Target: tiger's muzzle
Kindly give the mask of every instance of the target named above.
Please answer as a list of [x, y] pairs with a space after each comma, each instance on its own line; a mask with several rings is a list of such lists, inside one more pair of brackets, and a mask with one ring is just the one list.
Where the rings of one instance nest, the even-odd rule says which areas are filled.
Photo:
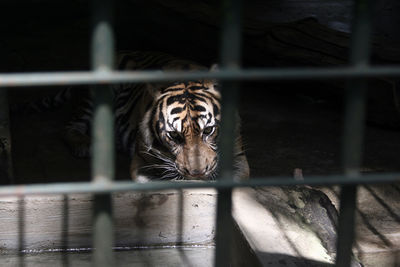
[[176, 160], [176, 166], [178, 171], [185, 179], [194, 180], [209, 180], [214, 178], [213, 175], [215, 173], [217, 162], [217, 157], [215, 151], [206, 146], [200, 146], [202, 145], [189, 148], [185, 148], [177, 155]]

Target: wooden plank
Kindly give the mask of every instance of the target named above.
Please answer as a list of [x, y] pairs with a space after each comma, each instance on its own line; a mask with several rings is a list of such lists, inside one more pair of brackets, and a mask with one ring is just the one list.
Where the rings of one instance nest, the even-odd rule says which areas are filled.
[[[213, 242], [214, 234], [216, 192], [211, 189], [170, 191], [146, 193], [117, 193], [113, 195], [113, 202], [116, 246], [150, 246], [180, 244], [209, 244]], [[15, 197], [0, 199], [0, 252], [16, 251], [20, 247], [32, 251], [63, 248], [90, 248], [92, 244], [92, 209], [93, 201], [92, 196], [85, 194], [80, 195], [72, 195], [67, 198], [59, 195], [49, 196], [30, 196], [25, 198], [23, 205], [18, 204], [19, 199]], [[24, 214], [23, 223], [19, 224], [19, 214]], [[20, 244], [19, 232], [23, 233], [23, 245]]]

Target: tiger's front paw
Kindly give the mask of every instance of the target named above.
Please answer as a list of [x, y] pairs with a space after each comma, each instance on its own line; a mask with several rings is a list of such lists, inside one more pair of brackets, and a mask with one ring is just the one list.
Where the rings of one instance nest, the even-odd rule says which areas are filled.
[[138, 183], [146, 183], [151, 181], [151, 179], [144, 175], [137, 175], [133, 180]]

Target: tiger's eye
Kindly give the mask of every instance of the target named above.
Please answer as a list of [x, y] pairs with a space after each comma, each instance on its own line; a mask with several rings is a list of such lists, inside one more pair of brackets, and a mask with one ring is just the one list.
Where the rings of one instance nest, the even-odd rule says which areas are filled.
[[209, 127], [205, 127], [203, 130], [203, 134], [205, 135], [209, 135], [213, 133], [214, 131], [214, 127], [212, 126], [207, 126]]
[[182, 140], [182, 138], [180, 134], [176, 131], [171, 131], [167, 133], [167, 136], [172, 140], [176, 142], [181, 142]]

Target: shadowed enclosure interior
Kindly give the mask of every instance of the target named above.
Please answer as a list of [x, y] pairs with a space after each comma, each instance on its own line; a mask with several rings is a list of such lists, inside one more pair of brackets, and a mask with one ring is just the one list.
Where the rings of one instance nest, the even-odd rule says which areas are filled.
[[[8, 120], [8, 107], [5, 87], [11, 93], [22, 87], [33, 86], [30, 90], [34, 91], [36, 86], [90, 85], [93, 92], [95, 107], [92, 132], [93, 154], [91, 165], [91, 181], [71, 183], [28, 184], [24, 186], [9, 185], [0, 187], [0, 196], [23, 196], [33, 194], [58, 194], [91, 193], [95, 194], [93, 233], [94, 242], [93, 261], [94, 266], [113, 266], [114, 260], [112, 251], [113, 241], [113, 227], [111, 211], [111, 193], [123, 191], [144, 191], [193, 188], [214, 188], [218, 190], [215, 262], [213, 266], [229, 266], [230, 241], [233, 224], [231, 216], [231, 203], [232, 189], [236, 187], [303, 185], [342, 185], [340, 196], [341, 204], [338, 232], [337, 266], [350, 266], [351, 252], [354, 236], [354, 215], [356, 207], [356, 190], [358, 184], [390, 183], [399, 181], [399, 173], [360, 174], [364, 131], [367, 82], [369, 78], [400, 76], [400, 68], [396, 66], [379, 67], [369, 65], [371, 34], [371, 6], [368, 0], [356, 0], [354, 4], [354, 18], [350, 48], [349, 65], [345, 67], [325, 68], [240, 68], [242, 43], [241, 32], [242, 3], [238, 0], [223, 0], [221, 11], [221, 23], [218, 31], [214, 30], [213, 42], [215, 46], [213, 58], [219, 55], [220, 71], [213, 73], [191, 73], [177, 72], [157, 73], [149, 71], [121, 72], [113, 70], [115, 32], [119, 31], [118, 25], [113, 25], [114, 4], [112, 0], [98, 0], [91, 3], [91, 27], [87, 29], [87, 41], [90, 45], [91, 57], [90, 70], [25, 73], [14, 72], [0, 75], [0, 123]], [[215, 78], [221, 81], [222, 95], [221, 166], [219, 177], [216, 182], [192, 183], [156, 182], [141, 184], [115, 179], [116, 173], [114, 149], [113, 113], [110, 92], [108, 84], [127, 82], [145, 82], [200, 79], [198, 78]], [[337, 79], [346, 80], [343, 125], [342, 153], [343, 174], [310, 176], [302, 180], [296, 180], [291, 177], [255, 177], [247, 181], [233, 181], [232, 176], [232, 149], [234, 141], [234, 133], [235, 110], [239, 101], [240, 82], [266, 81], [276, 84], [283, 82], [334, 80]], [[2, 143], [2, 175], [12, 180], [10, 146]], [[19, 227], [22, 233], [25, 223], [21, 220]], [[25, 209], [21, 208], [20, 212], [22, 217]], [[133, 41], [142, 42], [130, 36]], [[21, 237], [21, 250], [23, 245], [23, 237]]]

